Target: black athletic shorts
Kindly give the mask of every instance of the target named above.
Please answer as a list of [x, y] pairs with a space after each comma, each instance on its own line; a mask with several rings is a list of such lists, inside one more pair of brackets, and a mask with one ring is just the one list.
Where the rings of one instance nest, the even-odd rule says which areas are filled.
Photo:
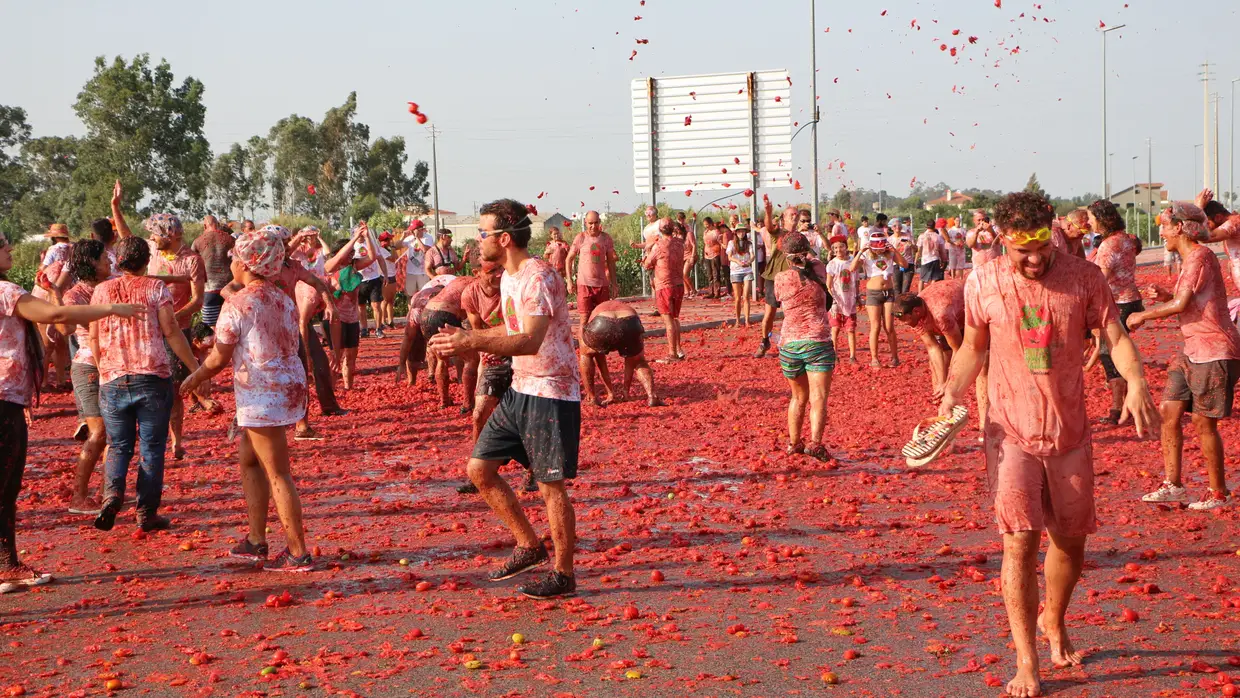
[[504, 463], [511, 459], [530, 469], [536, 482], [549, 483], [575, 478], [577, 473], [581, 420], [581, 402], [531, 396], [510, 389], [505, 394], [481, 431], [472, 454], [473, 458]]
[[360, 322], [341, 322], [341, 337], [342, 349], [358, 348], [360, 344]]
[[380, 276], [374, 279], [363, 282], [359, 290], [359, 303], [381, 303], [383, 299], [382, 289], [386, 281], [384, 277]]
[[763, 282], [764, 296], [764, 300], [767, 305], [776, 309], [780, 308], [780, 304], [775, 295], [775, 284], [773, 279], [764, 279]]
[[498, 364], [482, 365], [475, 392], [475, 396], [501, 398], [508, 392], [511, 386], [513, 375], [511, 357], [504, 357], [505, 360]]
[[[165, 339], [165, 347], [172, 371], [172, 379], [176, 387], [175, 392], [179, 397], [179, 385], [189, 376], [191, 372], [188, 368], [174, 352], [171, 346]], [[192, 351], [193, 344], [190, 329], [185, 329], [181, 331]]]
[[463, 327], [462, 319], [457, 315], [448, 311], [433, 309], [422, 309], [419, 322], [423, 336], [428, 341], [445, 326], [451, 326], [459, 328]]
[[638, 316], [634, 315], [621, 318], [595, 316], [583, 329], [583, 337], [585, 344], [596, 351], [606, 354], [615, 351], [625, 358], [636, 357], [644, 351], [644, 328]]
[[[1139, 300], [1123, 303], [1118, 303], [1117, 307], [1119, 311], [1121, 323], [1127, 331], [1128, 318], [1133, 314], [1144, 310], [1143, 302]], [[1104, 369], [1105, 376], [1108, 381], [1123, 378], [1119, 372], [1110, 356], [1109, 348], [1105, 348], [1100, 357], [1100, 362]]]

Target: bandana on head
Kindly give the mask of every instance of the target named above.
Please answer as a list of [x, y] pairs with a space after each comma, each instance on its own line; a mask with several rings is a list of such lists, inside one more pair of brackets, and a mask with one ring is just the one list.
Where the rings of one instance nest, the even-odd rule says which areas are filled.
[[278, 235], [266, 229], [279, 226], [265, 226], [262, 230], [242, 235], [236, 242], [233, 253], [250, 272], [268, 279], [278, 274], [283, 264], [285, 253], [283, 242]]
[[1159, 224], [1169, 226], [1177, 222], [1183, 223], [1182, 234], [1198, 242], [1208, 242], [1209, 234], [1206, 224], [1206, 216], [1203, 210], [1193, 203], [1184, 201], [1173, 201], [1168, 209], [1163, 210], [1159, 217]]
[[315, 226], [311, 225], [302, 228], [299, 232], [304, 233], [312, 233], [318, 235], [321, 231]]
[[286, 228], [282, 226], [274, 224], [266, 224], [260, 228], [257, 232], [272, 235], [276, 237], [281, 241], [286, 240], [291, 237], [290, 231]]
[[153, 215], [145, 220], [143, 224], [144, 229], [149, 233], [163, 237], [174, 237], [183, 234], [182, 223], [178, 217], [172, 214], [164, 213], [159, 213]]

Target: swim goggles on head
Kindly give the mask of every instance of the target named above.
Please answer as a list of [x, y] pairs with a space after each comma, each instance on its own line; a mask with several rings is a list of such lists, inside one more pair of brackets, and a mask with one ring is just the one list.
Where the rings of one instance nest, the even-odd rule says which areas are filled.
[[1034, 242], [1045, 242], [1051, 239], [1051, 229], [1048, 227], [1044, 227], [1031, 233], [1019, 231], [1013, 232], [1004, 232], [1004, 237], [1010, 242], [1017, 245], [1022, 245]]

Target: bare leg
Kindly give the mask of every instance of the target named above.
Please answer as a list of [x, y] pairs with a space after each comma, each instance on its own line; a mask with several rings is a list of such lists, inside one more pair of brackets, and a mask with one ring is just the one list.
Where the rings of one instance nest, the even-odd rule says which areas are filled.
[[855, 329], [850, 329], [848, 333], [849, 356], [851, 360], [855, 360], [856, 356], [856, 351], [857, 335]]
[[1017, 658], [1017, 674], [1007, 685], [1007, 695], [1020, 697], [1040, 695], [1039, 665], [1035, 641], [1035, 626], [1038, 604], [1037, 555], [1041, 531], [1022, 531], [1003, 535], [1004, 551], [1002, 566], [1002, 590]]
[[582, 384], [584, 400], [586, 402], [599, 405], [601, 401], [597, 398], [594, 386], [595, 371], [592, 355], [588, 353], [587, 349], [583, 344], [578, 360], [580, 373], [582, 377]]
[[1173, 485], [1182, 486], [1181, 475], [1183, 440], [1181, 424], [1181, 418], [1186, 410], [1186, 403], [1182, 401], [1163, 401], [1160, 407], [1162, 421], [1161, 434], [1161, 447], [1164, 460], [1165, 472], [1165, 480]]
[[88, 438], [82, 446], [75, 471], [74, 483], [70, 506], [75, 509], [88, 510], [95, 508], [90, 501], [88, 492], [90, 479], [107, 445], [105, 428], [102, 417], [85, 417], [85, 422], [89, 430]]
[[1038, 624], [1049, 640], [1052, 663], [1057, 667], [1079, 665], [1083, 657], [1082, 653], [1075, 650], [1067, 632], [1065, 621], [1066, 612], [1075, 586], [1080, 577], [1083, 564], [1086, 537], [1064, 537], [1049, 532], [1050, 544], [1045, 558], [1046, 603]]
[[748, 300], [743, 291], [744, 283], [732, 283], [734, 312], [736, 324], [739, 328], [741, 324], [741, 311], [743, 302]]
[[984, 433], [986, 428], [988, 408], [988, 355], [982, 369], [975, 382], [975, 391], [978, 408], [979, 430]]
[[169, 434], [170, 442], [173, 452], [173, 458], [179, 460], [185, 456], [185, 449], [183, 445], [183, 428], [184, 402], [177, 391], [173, 398], [171, 408], [169, 423]]
[[678, 348], [676, 340], [674, 325], [674, 321], [670, 314], [664, 314], [660, 315], [665, 327], [665, 332], [668, 344], [669, 358], [673, 360], [678, 358]]
[[1193, 414], [1192, 421], [1196, 429], [1203, 455], [1206, 464], [1210, 488], [1216, 492], [1227, 494], [1223, 458], [1223, 445], [1218, 429], [1218, 420]]
[[449, 390], [449, 368], [448, 361], [439, 356], [437, 362], [435, 372], [435, 381], [440, 395], [442, 407], [448, 407], [453, 404]]
[[547, 516], [555, 548], [554, 566], [556, 571], [567, 576], [573, 576], [575, 543], [575, 513], [563, 480], [549, 483], [539, 483], [539, 488], [547, 508]]
[[251, 442], [249, 429], [242, 429], [242, 437], [240, 441], [239, 452], [240, 471], [243, 491], [247, 507], [247, 516], [249, 528], [247, 539], [255, 545], [266, 543], [267, 516], [270, 498], [270, 487]]
[[809, 393], [808, 380], [804, 374], [794, 379], [787, 379], [791, 390], [791, 395], [787, 413], [788, 424], [789, 444], [795, 446], [801, 444], [801, 435], [802, 425]]
[[291, 476], [285, 427], [266, 427], [262, 428], [247, 428], [256, 457], [260, 463], [287, 540], [287, 547], [292, 555], [299, 557], [306, 553], [301, 503]]
[[743, 320], [745, 328], [750, 326], [752, 281], [747, 281], [742, 285], [743, 305]]
[[674, 349], [675, 355], [679, 358], [683, 358], [683, 352], [681, 344], [681, 324], [679, 318], [675, 318], [671, 320], [672, 324], [674, 341]]
[[881, 366], [878, 356], [878, 343], [880, 331], [882, 330], [882, 316], [883, 308], [880, 306], [867, 305], [866, 310], [870, 325], [869, 332], [869, 347], [872, 359], [871, 366], [876, 367]]
[[464, 406], [467, 412], [471, 412], [474, 408], [474, 397], [477, 385], [480, 357], [476, 352], [470, 356], [466, 357], [462, 377], [462, 381], [464, 392]]
[[499, 398], [488, 396], [482, 396], [481, 399], [476, 399], [472, 416], [473, 436], [473, 441], [476, 442], [481, 430], [489, 419], [490, 416], [499, 402]]
[[807, 373], [808, 382], [810, 413], [811, 445], [821, 443], [824, 432], [828, 414], [827, 403], [833, 375], [829, 372], [821, 373]]
[[[602, 397], [601, 404], [607, 404], [616, 400], [616, 395], [607, 362], [607, 355], [597, 352], [591, 353], [592, 363], [597, 368], [599, 376], [603, 384], [605, 395]], [[628, 397], [627, 389], [622, 397]]]
[[467, 466], [467, 472], [470, 479], [478, 489], [483, 498], [513, 535], [519, 547], [532, 548], [539, 546], [539, 539], [529, 521], [523, 512], [515, 495], [505, 480], [498, 475], [498, 470], [502, 463], [495, 461], [487, 461], [471, 458]]
[[635, 357], [626, 358], [624, 371], [625, 375], [624, 388], [624, 395], [628, 395], [632, 379], [635, 374], [647, 395], [647, 404], [652, 407], [662, 406], [666, 403], [657, 396], [655, 389], [652, 369], [643, 353]]
[[883, 305], [884, 328], [888, 339], [890, 353], [892, 358], [892, 366], [898, 366], [900, 362], [898, 354], [898, 346], [893, 311], [893, 303], [888, 302]]
[[342, 369], [342, 381], [345, 388], [351, 390], [354, 386], [354, 378], [358, 348], [349, 348], [344, 350], [344, 359]]

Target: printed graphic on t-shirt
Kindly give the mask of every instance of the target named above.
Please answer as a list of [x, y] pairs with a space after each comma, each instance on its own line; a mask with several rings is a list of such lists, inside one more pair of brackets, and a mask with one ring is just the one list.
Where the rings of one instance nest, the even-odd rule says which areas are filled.
[[1025, 359], [1028, 369], [1034, 374], [1044, 374], [1049, 373], [1051, 366], [1050, 341], [1052, 334], [1052, 325], [1048, 310], [1041, 306], [1027, 306], [1022, 306], [1021, 335]]
[[507, 321], [507, 331], [508, 335], [518, 334], [521, 332], [520, 323], [514, 301], [512, 297], [505, 297], [504, 315]]

